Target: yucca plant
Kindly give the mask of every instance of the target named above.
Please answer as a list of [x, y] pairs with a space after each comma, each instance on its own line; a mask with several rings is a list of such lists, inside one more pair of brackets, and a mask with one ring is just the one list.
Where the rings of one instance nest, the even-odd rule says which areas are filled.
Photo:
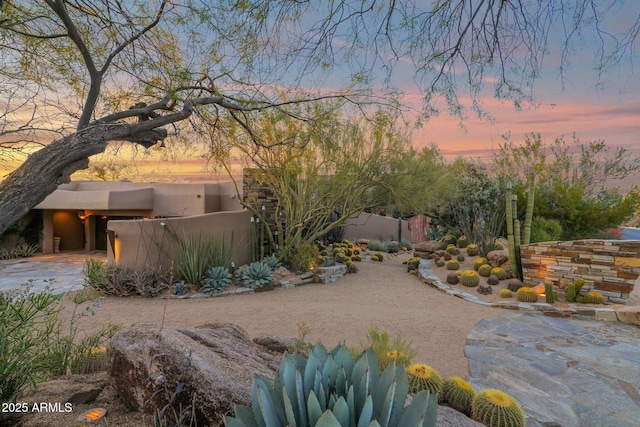
[[201, 291], [208, 294], [213, 294], [221, 292], [228, 288], [232, 282], [232, 275], [226, 267], [219, 266], [210, 268], [207, 272], [207, 278], [201, 282]]
[[362, 353], [355, 362], [347, 348], [341, 345], [329, 352], [320, 343], [313, 348], [307, 360], [299, 354], [284, 354], [274, 384], [259, 375], [255, 375], [252, 392], [252, 407], [236, 404], [234, 417], [225, 416], [224, 422], [226, 427], [280, 426], [321, 427], [365, 426], [372, 427], [426, 427], [435, 426], [437, 415], [437, 397], [425, 390], [415, 395], [411, 403], [405, 407], [405, 403], [409, 390], [409, 383], [403, 366], [396, 367], [392, 362], [381, 374], [375, 351], [371, 347]]

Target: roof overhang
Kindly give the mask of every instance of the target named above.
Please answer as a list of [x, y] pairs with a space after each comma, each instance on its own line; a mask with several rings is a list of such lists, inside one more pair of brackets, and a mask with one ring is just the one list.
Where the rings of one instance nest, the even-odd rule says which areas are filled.
[[77, 210], [153, 210], [154, 189], [149, 187], [127, 190], [106, 190], [82, 191], [56, 190], [34, 208], [36, 209]]

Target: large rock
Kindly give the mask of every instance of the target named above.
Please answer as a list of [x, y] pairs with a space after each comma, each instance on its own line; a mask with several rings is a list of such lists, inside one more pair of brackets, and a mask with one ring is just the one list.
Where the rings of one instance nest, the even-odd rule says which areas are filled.
[[640, 306], [627, 306], [616, 310], [616, 314], [619, 321], [623, 323], [628, 323], [640, 326]]
[[[144, 411], [148, 413], [156, 413], [169, 404], [166, 414], [180, 413], [180, 409], [193, 404], [197, 426], [219, 425], [224, 414], [234, 414], [234, 403], [251, 405], [252, 379], [256, 373], [272, 380], [280, 360], [252, 343], [245, 331], [238, 326], [230, 324], [213, 324], [198, 328], [186, 330], [163, 329], [153, 324], [138, 324], [117, 333], [109, 342], [107, 349], [110, 382], [131, 409]], [[173, 394], [181, 388], [183, 390], [172, 399]]]
[[434, 253], [440, 250], [445, 248], [445, 244], [439, 241], [434, 240], [432, 241], [427, 241], [419, 243], [413, 245], [413, 253], [415, 257], [419, 257], [424, 259], [428, 259], [432, 257]]
[[487, 258], [492, 267], [502, 267], [505, 263], [509, 261], [509, 255], [508, 250], [496, 250], [492, 251], [487, 254]]

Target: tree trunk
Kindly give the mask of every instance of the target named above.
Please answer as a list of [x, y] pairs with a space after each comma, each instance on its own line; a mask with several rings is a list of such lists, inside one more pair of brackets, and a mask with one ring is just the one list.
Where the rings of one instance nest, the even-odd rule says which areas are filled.
[[29, 156], [23, 164], [10, 174], [0, 184], [0, 234], [4, 231], [52, 193], [61, 184], [69, 182], [71, 174], [81, 169], [88, 167], [90, 156], [104, 152], [109, 141], [118, 140], [127, 140], [149, 147], [157, 141], [165, 138], [167, 134], [166, 129], [144, 129], [149, 127], [149, 122], [137, 124], [114, 123], [96, 125], [56, 140]]

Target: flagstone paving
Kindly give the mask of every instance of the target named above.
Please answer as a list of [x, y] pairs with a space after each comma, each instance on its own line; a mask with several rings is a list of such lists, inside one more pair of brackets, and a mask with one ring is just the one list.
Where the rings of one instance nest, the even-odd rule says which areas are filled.
[[519, 402], [528, 417], [527, 427], [550, 426], [597, 426], [616, 427], [640, 425], [640, 327], [628, 324], [554, 318], [536, 314], [505, 311], [498, 317], [485, 319], [477, 323], [468, 335], [465, 351], [471, 374], [470, 382], [477, 391], [487, 388], [497, 388], [510, 394]]
[[[0, 291], [4, 292], [19, 288], [24, 284], [31, 283], [33, 292], [42, 291], [47, 285], [51, 288], [54, 294], [59, 294], [74, 290], [82, 289], [84, 281], [83, 269], [87, 256], [106, 260], [106, 253], [102, 251], [72, 251], [49, 255], [39, 255], [34, 257], [5, 260], [0, 260]], [[48, 281], [54, 279], [53, 283]]]

